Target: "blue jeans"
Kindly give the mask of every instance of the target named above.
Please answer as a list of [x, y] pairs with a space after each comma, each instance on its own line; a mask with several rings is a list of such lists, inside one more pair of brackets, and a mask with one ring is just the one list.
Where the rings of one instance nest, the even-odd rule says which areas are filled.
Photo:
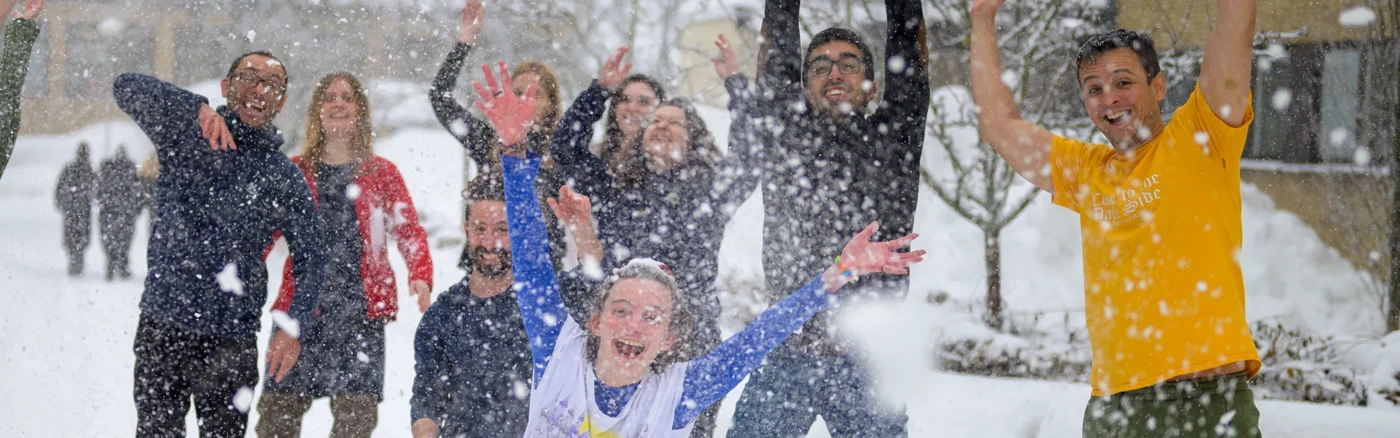
[[863, 359], [851, 353], [811, 353], [785, 342], [768, 355], [763, 364], [752, 373], [737, 405], [733, 427], [728, 434], [729, 438], [805, 436], [818, 415], [823, 416], [832, 437], [905, 437], [907, 418], [902, 407], [893, 411], [880, 400]]

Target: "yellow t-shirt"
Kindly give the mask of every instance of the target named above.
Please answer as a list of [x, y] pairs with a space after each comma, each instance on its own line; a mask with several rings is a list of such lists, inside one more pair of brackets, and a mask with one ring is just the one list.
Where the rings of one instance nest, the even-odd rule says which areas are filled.
[[1242, 242], [1239, 162], [1254, 111], [1246, 106], [1244, 124], [1230, 128], [1209, 108], [1198, 87], [1157, 136], [1134, 151], [1120, 155], [1112, 147], [1055, 136], [1050, 149], [1055, 203], [1080, 213], [1083, 243], [1086, 317], [1092, 352], [1092, 394], [1100, 396], [1146, 387], [1177, 376], [1246, 360], [1249, 377], [1255, 375], [1261, 366], [1245, 316], [1245, 298], [1242, 274], [1236, 258]]

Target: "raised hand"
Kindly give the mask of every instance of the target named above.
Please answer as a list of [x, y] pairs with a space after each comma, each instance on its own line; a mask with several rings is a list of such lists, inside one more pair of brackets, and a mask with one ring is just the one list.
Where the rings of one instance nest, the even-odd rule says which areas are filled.
[[624, 65], [621, 60], [630, 49], [624, 45], [616, 50], [603, 65], [599, 72], [598, 79], [600, 85], [610, 91], [617, 91], [629, 73], [633, 65], [629, 63]]
[[740, 68], [736, 55], [732, 46], [727, 39], [725, 35], [721, 33], [715, 43], [720, 52], [720, 57], [711, 59], [716, 72], [721, 79], [726, 79], [739, 72]]
[[1007, 0], [971, 0], [970, 12], [973, 19], [994, 19], [997, 11]]
[[[524, 157], [526, 147], [522, 143], [533, 124], [535, 116], [534, 103], [535, 89], [533, 85], [528, 88], [523, 97], [516, 95], [512, 86], [501, 87], [488, 65], [482, 65], [483, 71], [488, 89], [484, 87], [480, 81], [473, 81], [473, 87], [481, 98], [476, 103], [477, 108], [491, 121], [498, 134], [503, 153]], [[499, 61], [499, 68], [502, 81], [509, 79], [509, 71], [504, 61]]]
[[43, 7], [44, 0], [27, 0], [23, 11], [16, 10], [11, 13], [12, 18], [20, 19], [20, 18], [32, 21], [36, 20]]
[[[224, 118], [220, 115], [207, 104], [203, 104], [198, 108], [197, 120], [204, 138], [209, 142], [211, 149], [218, 151], [237, 149]], [[42, 4], [42, 0], [38, 1]]]
[[576, 234], [586, 227], [591, 227], [591, 202], [588, 197], [573, 191], [567, 186], [561, 186], [558, 198], [548, 198], [547, 203], [554, 212], [559, 221], [565, 225], [572, 232]]
[[481, 31], [483, 24], [483, 6], [481, 1], [475, 0], [468, 0], [461, 11], [461, 16], [459, 28], [459, 42], [463, 44], [472, 44]]
[[854, 236], [843, 249], [837, 264], [828, 270], [824, 277], [830, 290], [834, 290], [846, 282], [862, 275], [882, 272], [888, 274], [904, 275], [908, 273], [907, 267], [921, 261], [926, 251], [920, 250], [905, 252], [896, 252], [897, 249], [905, 247], [919, 236], [915, 234], [910, 234], [891, 241], [881, 242], [869, 241], [879, 227], [878, 222], [873, 222], [863, 230]]

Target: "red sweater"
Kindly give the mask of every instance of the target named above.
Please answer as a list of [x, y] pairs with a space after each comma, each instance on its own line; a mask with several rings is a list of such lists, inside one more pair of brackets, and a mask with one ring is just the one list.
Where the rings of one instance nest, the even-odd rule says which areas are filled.
[[[396, 316], [398, 308], [395, 277], [387, 255], [387, 238], [392, 235], [409, 267], [409, 280], [424, 280], [431, 289], [433, 267], [425, 230], [419, 223], [419, 219], [403, 180], [395, 165], [380, 156], [371, 156], [358, 169], [354, 182], [360, 193], [355, 199], [355, 208], [362, 241], [361, 275], [366, 296], [369, 319], [387, 318], [392, 321]], [[284, 279], [272, 309], [284, 311], [289, 308], [294, 293], [291, 260], [287, 259], [284, 271]], [[317, 194], [315, 177], [298, 156], [292, 158], [305, 177], [313, 195]]]

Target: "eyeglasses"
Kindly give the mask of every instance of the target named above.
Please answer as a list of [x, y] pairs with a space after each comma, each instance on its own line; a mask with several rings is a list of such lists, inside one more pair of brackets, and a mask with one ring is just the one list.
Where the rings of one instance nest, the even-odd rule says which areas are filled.
[[829, 58], [823, 56], [815, 59], [809, 62], [807, 71], [809, 77], [821, 77], [828, 76], [832, 71], [834, 65], [840, 73], [846, 75], [855, 75], [863, 72], [864, 67], [862, 61], [852, 55], [846, 54], [838, 61], [834, 61]]
[[260, 77], [253, 73], [245, 71], [238, 71], [228, 77], [235, 83], [242, 87], [247, 88], [255, 87], [260, 85], [267, 89], [267, 93], [272, 95], [274, 98], [284, 96], [286, 91], [286, 85], [282, 84], [283, 79], [278, 77]]

